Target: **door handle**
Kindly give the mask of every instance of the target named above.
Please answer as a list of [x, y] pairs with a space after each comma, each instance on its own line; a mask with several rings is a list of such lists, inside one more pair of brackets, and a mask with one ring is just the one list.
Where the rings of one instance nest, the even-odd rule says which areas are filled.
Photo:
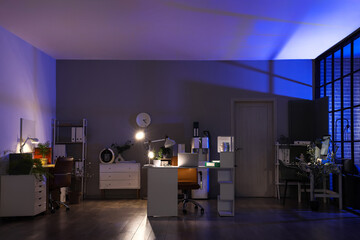
[[236, 146], [235, 151], [242, 150], [244, 149], [241, 147], [237, 147]]

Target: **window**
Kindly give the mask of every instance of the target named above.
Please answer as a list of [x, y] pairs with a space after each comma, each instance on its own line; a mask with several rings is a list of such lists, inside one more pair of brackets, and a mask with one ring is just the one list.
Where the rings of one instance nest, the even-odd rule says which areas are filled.
[[316, 99], [327, 96], [329, 99], [328, 113], [329, 111], [329, 133], [332, 137], [334, 143], [338, 146], [338, 150], [336, 156], [340, 158], [352, 158], [356, 164], [360, 164], [360, 30], [356, 31], [315, 59], [316, 93]]

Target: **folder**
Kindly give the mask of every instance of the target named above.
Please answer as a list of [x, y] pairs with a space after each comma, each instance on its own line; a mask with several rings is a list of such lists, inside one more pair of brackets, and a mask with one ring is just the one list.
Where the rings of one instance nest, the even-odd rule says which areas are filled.
[[76, 129], [77, 128], [73, 127], [71, 129], [71, 142], [76, 142]]
[[82, 142], [83, 140], [83, 128], [81, 127], [77, 127], [76, 130], [76, 142]]

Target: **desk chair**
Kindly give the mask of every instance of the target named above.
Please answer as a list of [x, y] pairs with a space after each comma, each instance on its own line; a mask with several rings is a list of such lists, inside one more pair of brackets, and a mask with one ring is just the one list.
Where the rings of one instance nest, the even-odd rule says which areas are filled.
[[288, 183], [291, 182], [299, 182], [303, 184], [305, 193], [306, 193], [306, 183], [309, 182], [309, 178], [306, 175], [302, 169], [295, 165], [288, 165], [283, 162], [284, 161], [279, 160], [279, 174], [280, 172], [279, 180], [285, 181], [285, 187], [283, 199], [283, 205], [285, 205], [285, 201], [286, 197]]
[[70, 210], [69, 206], [63, 202], [59, 201], [53, 200], [51, 193], [51, 192], [56, 190], [60, 193], [60, 188], [65, 187], [70, 187], [71, 183], [71, 177], [73, 170], [73, 158], [59, 157], [56, 162], [52, 173], [53, 177], [50, 178], [49, 185], [50, 194], [49, 197], [49, 208], [51, 209], [51, 213], [55, 213], [55, 208], [59, 209], [61, 204], [62, 205], [66, 207], [66, 211]]
[[178, 202], [183, 204], [183, 213], [186, 214], [187, 212], [186, 207], [188, 202], [194, 204], [195, 208], [196, 209], [200, 208], [201, 210], [201, 214], [205, 213], [204, 212], [204, 208], [197, 202], [189, 198], [191, 193], [191, 190], [199, 189], [201, 187], [198, 183], [198, 173], [196, 168], [179, 168], [178, 171], [178, 189], [180, 189], [181, 190], [183, 194], [183, 198], [179, 198]]

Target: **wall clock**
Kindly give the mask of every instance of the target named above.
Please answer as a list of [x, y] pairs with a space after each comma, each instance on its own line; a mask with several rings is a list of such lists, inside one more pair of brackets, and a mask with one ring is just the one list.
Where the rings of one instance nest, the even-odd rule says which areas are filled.
[[151, 122], [151, 118], [149, 114], [147, 113], [139, 113], [136, 118], [136, 122], [139, 127], [145, 127], [149, 126]]

